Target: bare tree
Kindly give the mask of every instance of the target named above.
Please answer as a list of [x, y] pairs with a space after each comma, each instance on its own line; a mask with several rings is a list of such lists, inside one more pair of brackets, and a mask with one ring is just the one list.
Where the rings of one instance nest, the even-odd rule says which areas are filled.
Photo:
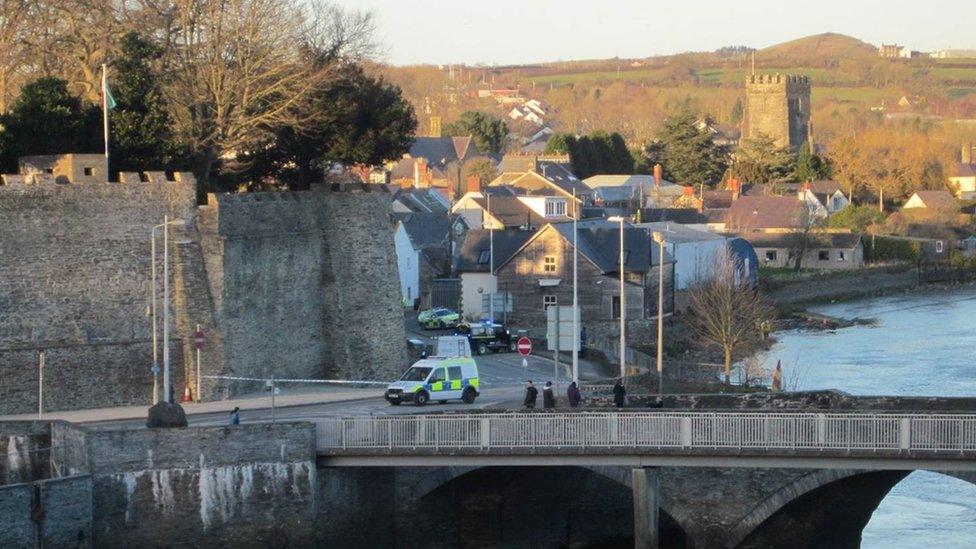
[[744, 346], [759, 340], [761, 324], [775, 317], [775, 309], [758, 291], [751, 288], [740, 261], [725, 250], [706, 271], [698, 274], [689, 288], [689, 324], [694, 333], [705, 343], [717, 345], [722, 348], [724, 355], [724, 375], [726, 384], [730, 382], [733, 354]]
[[0, 114], [6, 112], [12, 90], [16, 85], [15, 80], [19, 73], [29, 65], [29, 52], [26, 40], [32, 29], [32, 3], [28, 0], [0, 0]]
[[788, 248], [789, 257], [794, 263], [794, 271], [800, 271], [804, 257], [810, 249], [818, 245], [821, 238], [819, 232], [823, 225], [823, 220], [816, 215], [809, 206], [801, 203], [796, 214], [796, 223], [793, 229], [789, 232], [786, 240]]

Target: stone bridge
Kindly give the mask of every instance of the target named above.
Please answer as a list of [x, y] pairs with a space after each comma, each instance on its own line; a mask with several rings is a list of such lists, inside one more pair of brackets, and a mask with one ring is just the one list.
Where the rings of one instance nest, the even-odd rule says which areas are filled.
[[[427, 514], [450, 517], [441, 529], [459, 540], [517, 546], [520, 539], [616, 544], [631, 527], [636, 546], [727, 547], [803, 546], [857, 547], [864, 527], [887, 492], [913, 470], [933, 470], [976, 483], [976, 415], [955, 414], [680, 412], [513, 413], [337, 418], [325, 418], [316, 423], [320, 475], [331, 475], [355, 486], [378, 473], [396, 490], [389, 495], [400, 532], [410, 532], [409, 523], [422, 522]], [[523, 519], [537, 529], [545, 523], [548, 533], [518, 527]]]

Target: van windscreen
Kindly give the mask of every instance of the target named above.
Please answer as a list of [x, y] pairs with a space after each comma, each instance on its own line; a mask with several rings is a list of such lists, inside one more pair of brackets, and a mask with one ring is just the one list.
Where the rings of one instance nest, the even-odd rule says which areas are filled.
[[401, 381], [412, 381], [417, 382], [426, 380], [427, 376], [431, 372], [432, 368], [428, 367], [410, 367], [401, 378]]

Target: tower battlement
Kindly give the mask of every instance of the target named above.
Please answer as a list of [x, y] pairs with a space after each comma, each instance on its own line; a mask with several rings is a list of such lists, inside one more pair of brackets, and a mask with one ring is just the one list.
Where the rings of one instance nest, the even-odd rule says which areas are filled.
[[810, 123], [810, 106], [811, 86], [809, 77], [801, 75], [763, 74], [754, 74], [746, 77], [745, 85], [746, 93], [746, 114], [743, 130], [743, 137], [747, 140], [764, 136], [773, 138], [778, 146], [796, 148], [809, 139]]

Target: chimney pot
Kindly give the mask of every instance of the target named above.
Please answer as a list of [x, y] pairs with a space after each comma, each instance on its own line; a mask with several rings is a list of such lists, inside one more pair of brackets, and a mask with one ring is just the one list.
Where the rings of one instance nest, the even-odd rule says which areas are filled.
[[663, 178], [663, 167], [659, 164], [655, 164], [653, 170], [653, 174], [655, 186], [660, 186], [662, 182]]
[[687, 197], [689, 196], [693, 196], [694, 194], [694, 188], [691, 186], [686, 186], [684, 187], [683, 188], [683, 195]]

